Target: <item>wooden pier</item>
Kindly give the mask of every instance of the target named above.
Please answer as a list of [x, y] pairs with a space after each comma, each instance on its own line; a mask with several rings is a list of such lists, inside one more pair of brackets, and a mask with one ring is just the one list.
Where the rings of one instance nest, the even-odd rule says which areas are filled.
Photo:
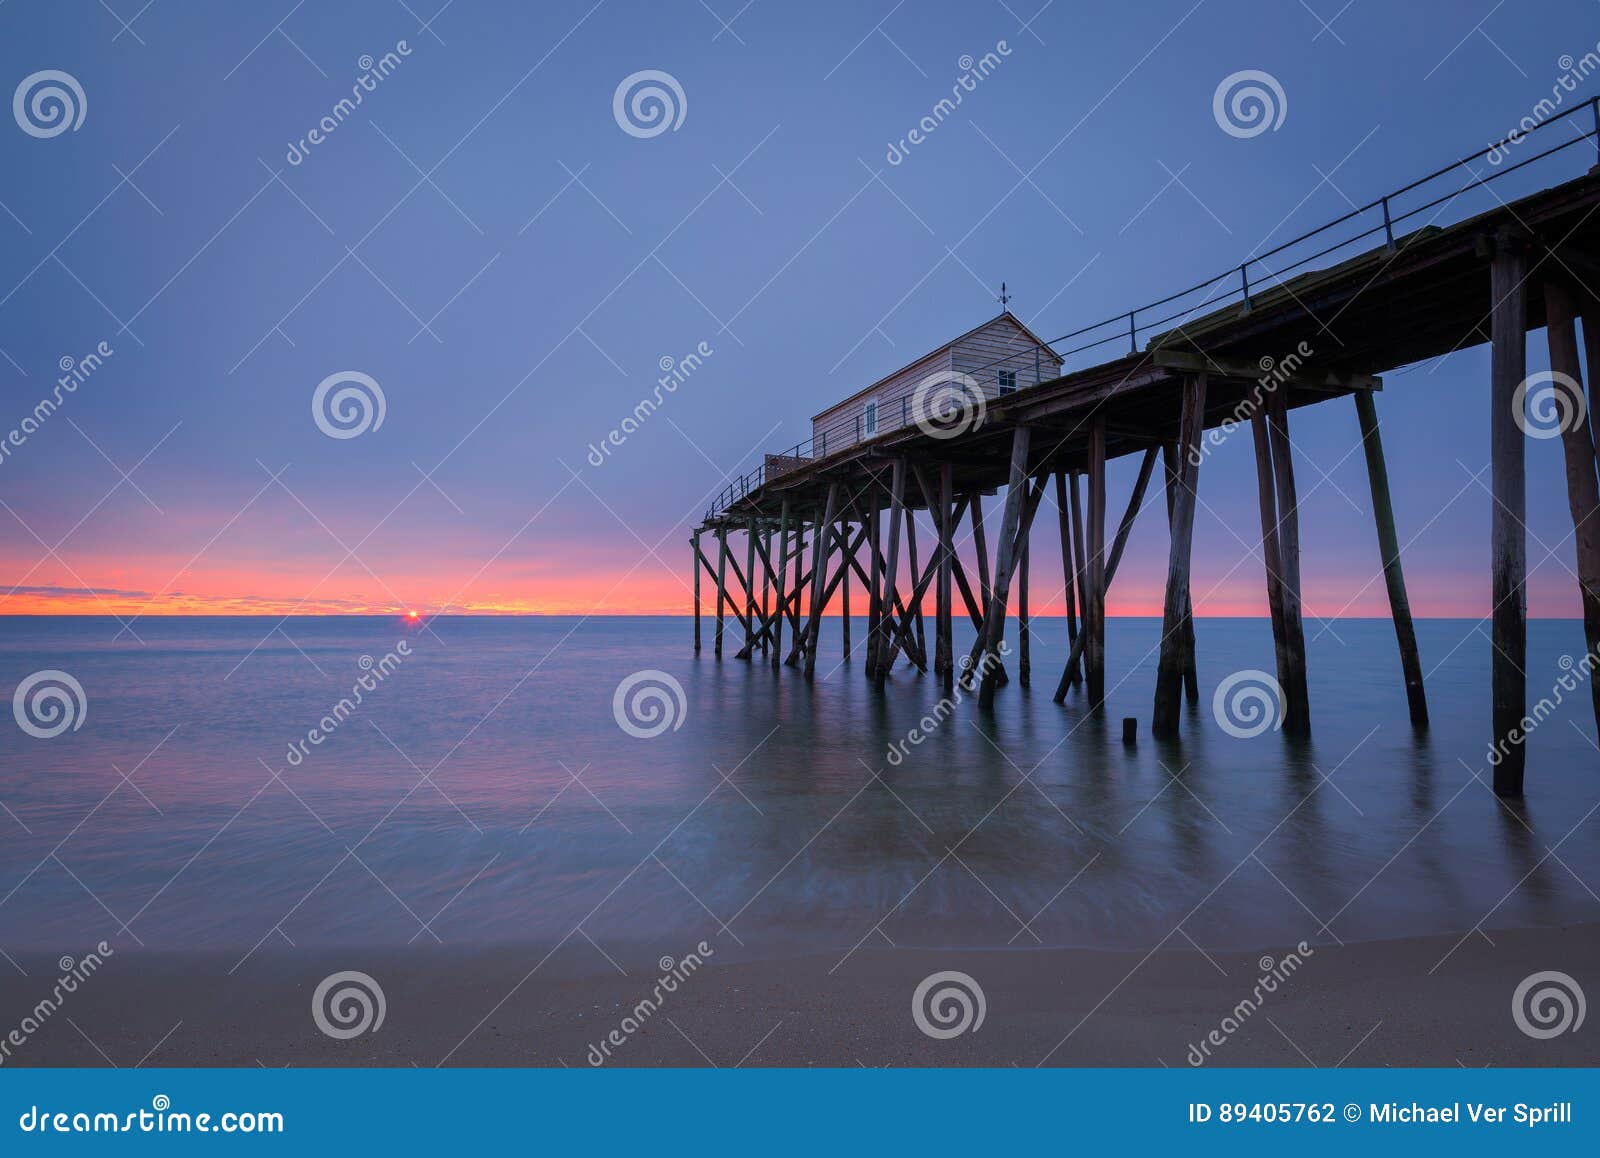
[[[1399, 645], [1399, 672], [1413, 724], [1426, 727], [1428, 713], [1378, 417], [1383, 372], [1490, 342], [1492, 722], [1486, 741], [1500, 752], [1493, 788], [1506, 797], [1523, 792], [1526, 634], [1523, 398], [1528, 330], [1547, 328], [1552, 368], [1582, 389], [1600, 370], [1600, 178], [1593, 170], [1444, 227], [1434, 224], [1460, 194], [1492, 188], [1480, 156], [1448, 167], [1201, 285], [1044, 346], [1008, 351], [952, 374], [930, 393], [925, 378], [891, 376], [847, 437], [819, 428], [811, 443], [776, 456], [721, 495], [694, 536], [695, 648], [700, 650], [700, 570], [716, 584], [716, 655], [721, 656], [728, 616], [743, 634], [736, 658], [815, 670], [822, 614], [847, 607], [852, 575], [866, 599], [865, 675], [879, 689], [898, 661], [943, 682], [970, 681], [985, 709], [1010, 677], [1000, 652], [1014, 590], [1019, 618], [1018, 681], [1030, 681], [1027, 560], [1041, 497], [1053, 487], [1067, 600], [1068, 661], [1054, 686], [1057, 703], [1078, 687], [1092, 710], [1102, 710], [1106, 685], [1106, 596], [1160, 460], [1170, 541], [1159, 659], [1150, 723], [1158, 738], [1178, 735], [1181, 699], [1199, 697], [1190, 585], [1191, 543], [1210, 430], [1239, 428], [1253, 444], [1258, 482], [1260, 541], [1285, 733], [1307, 735], [1312, 726], [1302, 608], [1298, 498], [1291, 425], [1314, 419], [1313, 405], [1354, 405], [1360, 427], [1384, 580]], [[1600, 528], [1595, 437], [1587, 417], [1561, 430], [1588, 647], [1600, 647]], [[1552, 120], [1516, 142], [1527, 158], [1488, 176], [1498, 179], [1537, 161], [1570, 174], [1593, 161], [1600, 100]], [[1140, 454], [1139, 477], [1124, 503], [1107, 493], [1106, 462]], [[1124, 356], [1064, 372], [1062, 359], [1124, 342]], [[970, 519], [977, 574], [969, 573], [955, 549], [961, 522]], [[976, 631], [971, 653], [955, 657], [951, 625], [964, 615]], [[985, 526], [982, 498], [1004, 493], [999, 526]], [[932, 524], [932, 545], [918, 558], [917, 514]], [[927, 650], [923, 606], [932, 590], [934, 646]], [[1428, 432], [1387, 432], [1390, 449]], [[745, 536], [744, 567], [728, 538]], [[823, 413], [837, 423], [851, 399]], [[1121, 512], [1108, 545], [1107, 512]]]

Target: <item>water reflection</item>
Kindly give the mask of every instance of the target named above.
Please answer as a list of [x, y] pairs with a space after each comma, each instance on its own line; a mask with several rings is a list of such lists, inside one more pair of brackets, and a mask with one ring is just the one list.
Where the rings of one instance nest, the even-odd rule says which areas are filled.
[[[1471, 624], [1422, 623], [1424, 655], [1450, 656], [1430, 682], [1431, 731], [1410, 728], [1387, 623], [1356, 621], [1312, 648], [1313, 736], [1232, 738], [1211, 721], [1209, 692], [1219, 678], [1271, 656], [1264, 623], [1208, 621], [1200, 664], [1202, 699], [1184, 707], [1180, 739], [1158, 742], [1148, 734], [1156, 622], [1113, 622], [1106, 713], [1087, 714], [1079, 691], [1058, 707], [1049, 696], [1065, 652], [1040, 628], [1030, 691], [1013, 680], [986, 714], [969, 698], [943, 705], [938, 681], [900, 667], [881, 696], [871, 692], [859, 657], [839, 664], [834, 622], [813, 682], [794, 669], [690, 656], [683, 621], [459, 620], [437, 624], [449, 647], [428, 643], [301, 767], [283, 768], [284, 744], [319, 719], [361, 657], [391, 645], [395, 625], [373, 620], [307, 621], [263, 645], [255, 621], [171, 621], [149, 631], [147, 649], [115, 643], [90, 620], [18, 622], [0, 645], [0, 685], [44, 666], [69, 667], [91, 691], [94, 726], [49, 744], [0, 739], [0, 798], [22, 818], [0, 855], [0, 947], [72, 946], [123, 923], [151, 946], [247, 948], [277, 931], [297, 942], [402, 943], [434, 933], [449, 943], [562, 939], [577, 927], [612, 949], [727, 924], [753, 953], [848, 947], [876, 928], [896, 944], [1057, 944], [1150, 948], [1178, 925], [1208, 949], [1595, 919], [1600, 906], [1579, 879], [1600, 880], [1600, 849], [1587, 826], [1546, 855], [1600, 799], [1583, 713], [1550, 720], [1530, 742], [1528, 803], [1502, 804], [1470, 772], [1482, 768], [1483, 648], [1454, 647]], [[624, 734], [612, 717], [612, 692], [624, 676], [657, 667], [682, 683], [689, 712], [681, 728], [646, 741]], [[1530, 670], [1570, 649], [1578, 624], [1530, 624]], [[1136, 745], [1122, 744], [1122, 717], [1142, 721]], [[117, 773], [130, 768], [146, 803]]]

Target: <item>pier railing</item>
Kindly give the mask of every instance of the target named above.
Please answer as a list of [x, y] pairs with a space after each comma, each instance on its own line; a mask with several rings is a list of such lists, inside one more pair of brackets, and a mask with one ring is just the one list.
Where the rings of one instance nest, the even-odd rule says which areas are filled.
[[[1600, 99], [1600, 95], [1516, 129], [1509, 135], [1406, 184], [1211, 277], [1163, 297], [1078, 328], [1047, 342], [1064, 364], [1075, 356], [1127, 343], [1126, 354], [1140, 353], [1140, 339], [1166, 333], [1192, 318], [1230, 304], [1244, 303], [1293, 277], [1334, 263], [1329, 260], [1367, 242], [1370, 249], [1379, 237], [1390, 250], [1411, 231], [1437, 224], [1458, 198], [1591, 140], [1600, 166]], [[802, 465], [913, 424], [914, 385], [892, 396], [878, 397], [876, 429], [862, 430], [862, 415], [844, 416], [790, 449], [767, 455], [761, 465], [727, 485], [712, 502], [706, 517], [716, 517], [776, 477]], [[1000, 370], [1012, 369], [1019, 391], [1043, 380], [1036, 351], [1005, 356], [968, 372], [987, 399], [1009, 392], [1000, 385]], [[1557, 126], [1557, 132], [1538, 138], [1543, 148], [1508, 164], [1537, 134]], [[1444, 180], [1453, 174], [1470, 178], [1452, 186]], [[1494, 170], [1484, 175], [1473, 166], [1486, 161]], [[1549, 144], [1563, 129], [1570, 136]]]

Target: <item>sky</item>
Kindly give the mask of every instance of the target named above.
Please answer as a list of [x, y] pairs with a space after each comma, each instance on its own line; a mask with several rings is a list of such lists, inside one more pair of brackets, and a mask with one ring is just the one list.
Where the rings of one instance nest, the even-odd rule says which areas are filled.
[[[1002, 279], [1018, 316], [1047, 339], [1208, 276], [1505, 135], [1600, 38], [1600, 11], [1587, 0], [1542, 4], [1538, 20], [1501, 1], [1207, 0], [1095, 6], [1033, 0], [860, 2], [388, 0], [183, 4], [170, 0], [12, 0], [0, 6], [0, 79], [8, 92], [45, 69], [71, 76], [82, 122], [59, 133], [0, 119], [0, 442], [57, 391], [64, 363], [84, 377], [0, 459], [0, 613], [688, 613], [689, 534], [726, 481], [808, 435], [811, 414], [993, 315]], [[1388, 374], [1379, 399], [1412, 604], [1422, 616], [1482, 616], [1489, 606], [1488, 355], [1480, 347]], [[1293, 414], [1306, 610], [1312, 616], [1387, 615], [1353, 407], [1339, 401]], [[1252, 449], [1246, 436], [1219, 447], [1204, 466], [1194, 545], [1197, 615], [1264, 615]], [[1578, 614], [1560, 441], [1528, 443], [1530, 614]], [[1159, 614], [1166, 553], [1164, 519], [1139, 523], [1109, 599], [1112, 614]], [[1219, 83], [1242, 69], [1268, 72], [1283, 90], [1282, 123], [1253, 137], [1226, 133], [1212, 109]], [[673, 78], [674, 124], [654, 134], [614, 108], [620, 84], [647, 69]], [[382, 393], [382, 419], [351, 438], [325, 434], [313, 401], [345, 389]], [[703, 347], [703, 362], [622, 445], [591, 455], [676, 360]], [[921, 143], [889, 155], [962, 75], [968, 56], [1001, 61]], [[1053, 536], [1035, 542], [1035, 613], [1060, 609]], [[1529, 174], [1524, 190], [1579, 175], [1593, 159], [1581, 145]], [[1109, 509], [1119, 512], [1137, 463], [1112, 463]], [[363, 98], [311, 138], [354, 87]], [[1529, 370], [1545, 365], [1542, 334], [1531, 334]], [[1567, 102], [1600, 94], [1595, 74]]]

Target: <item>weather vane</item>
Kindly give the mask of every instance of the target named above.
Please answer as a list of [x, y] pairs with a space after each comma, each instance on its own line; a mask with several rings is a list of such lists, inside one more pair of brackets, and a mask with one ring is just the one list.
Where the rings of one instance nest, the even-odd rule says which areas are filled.
[[1003, 281], [998, 299], [1003, 308], [1006, 308], [1011, 296], [1007, 291], [1006, 285]]

